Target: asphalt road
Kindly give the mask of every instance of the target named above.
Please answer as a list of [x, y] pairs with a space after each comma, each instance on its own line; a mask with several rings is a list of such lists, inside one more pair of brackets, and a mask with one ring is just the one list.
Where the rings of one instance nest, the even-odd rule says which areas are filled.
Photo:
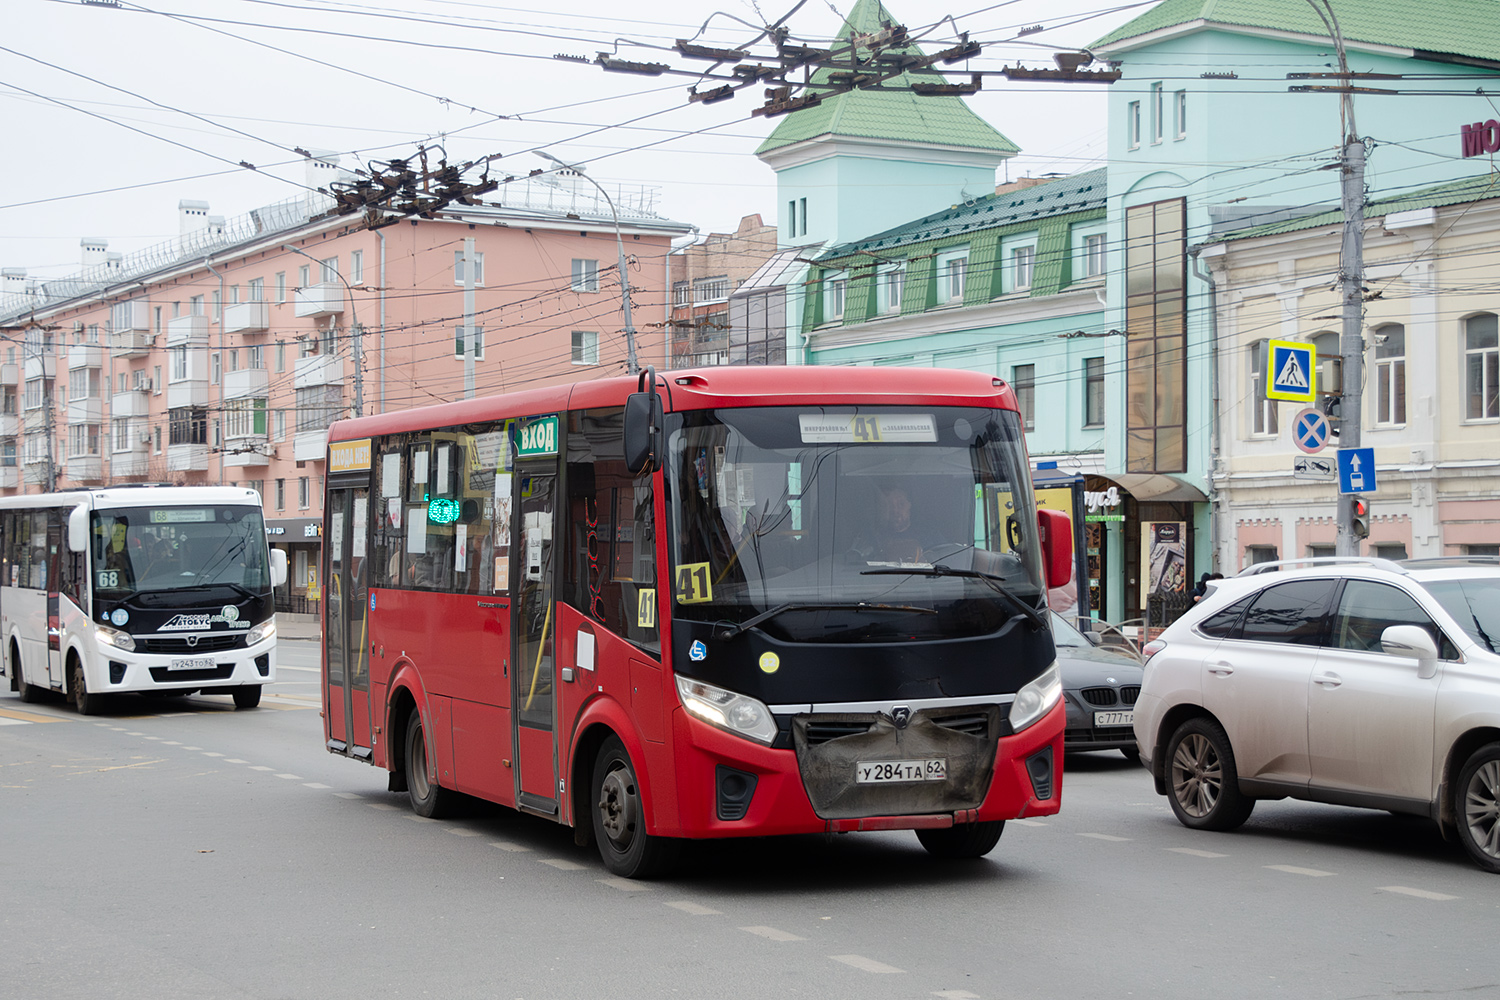
[[1493, 958], [1500, 878], [1479, 872], [1427, 822], [1372, 812], [1287, 802], [1263, 803], [1239, 833], [1199, 834], [1179, 826], [1142, 771], [1114, 753], [1069, 757], [1060, 816], [1008, 824], [998, 849], [981, 862], [933, 862], [908, 832], [693, 844], [675, 877], [645, 884], [615, 879], [561, 827], [478, 804], [456, 820], [424, 821], [385, 788], [384, 773], [322, 751], [313, 643], [283, 641], [280, 678], [258, 710], [235, 712], [229, 698], [121, 699], [103, 717], [79, 718], [62, 702], [31, 706], [0, 692], [0, 998], [137, 998], [155, 1000], [390, 998], [946, 997], [991, 1000], [1088, 997], [1253, 998], [1479, 997], [1500, 995], [1500, 963]]

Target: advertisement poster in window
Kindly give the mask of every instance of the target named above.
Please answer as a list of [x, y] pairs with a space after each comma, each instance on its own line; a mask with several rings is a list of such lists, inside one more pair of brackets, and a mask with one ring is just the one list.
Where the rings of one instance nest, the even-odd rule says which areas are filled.
[[1142, 562], [1148, 569], [1142, 603], [1149, 594], [1181, 594], [1187, 591], [1186, 544], [1186, 522], [1176, 521], [1144, 522], [1142, 534]]
[[1077, 512], [1082, 510], [1082, 481], [1034, 487], [1034, 495], [1038, 510], [1057, 510], [1068, 516], [1073, 530], [1074, 563], [1070, 577], [1065, 583], [1048, 589], [1048, 604], [1053, 611], [1070, 618], [1086, 616], [1089, 612], [1087, 590], [1078, 587], [1078, 581], [1083, 578], [1086, 570], [1081, 521]]

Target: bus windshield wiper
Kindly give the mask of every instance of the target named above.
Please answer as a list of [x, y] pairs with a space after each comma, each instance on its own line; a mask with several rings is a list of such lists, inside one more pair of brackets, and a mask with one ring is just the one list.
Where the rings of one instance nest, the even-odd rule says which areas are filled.
[[169, 588], [169, 592], [178, 592], [207, 589], [229, 588], [241, 594], [248, 599], [252, 599], [257, 596], [254, 592], [240, 584], [227, 581], [222, 581]]
[[719, 632], [715, 635], [715, 639], [726, 640], [734, 638], [753, 627], [789, 611], [827, 611], [840, 610], [863, 611], [899, 611], [926, 614], [937, 614], [935, 609], [908, 605], [880, 604], [864, 602], [835, 604], [831, 603], [793, 603], [782, 604], [759, 614], [737, 625]]
[[961, 569], [940, 565], [927, 567], [918, 566], [895, 568], [884, 568], [862, 571], [860, 575], [919, 575], [933, 577], [955, 577], [979, 579], [983, 581], [1020, 611], [1031, 623], [1034, 628], [1046, 628], [1046, 622], [1034, 607], [1027, 604], [1002, 584], [999, 577], [981, 571], [970, 569]]

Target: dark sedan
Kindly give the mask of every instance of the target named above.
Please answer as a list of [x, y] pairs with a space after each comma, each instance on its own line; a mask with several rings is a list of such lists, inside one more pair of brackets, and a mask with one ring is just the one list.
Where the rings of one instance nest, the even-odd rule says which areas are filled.
[[1067, 718], [1065, 736], [1065, 751], [1119, 750], [1131, 761], [1140, 759], [1132, 724], [1134, 707], [1142, 683], [1143, 671], [1141, 663], [1128, 648], [1099, 646], [1059, 615], [1052, 613], [1050, 617], [1063, 684]]

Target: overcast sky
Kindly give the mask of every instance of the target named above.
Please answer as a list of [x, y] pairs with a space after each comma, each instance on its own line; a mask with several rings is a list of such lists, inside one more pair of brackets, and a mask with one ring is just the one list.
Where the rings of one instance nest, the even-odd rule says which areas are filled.
[[[742, 44], [793, 8], [795, 0], [720, 0], [720, 7], [680, 0], [562, 0], [566, 13], [474, 0], [120, 0], [4, 0], [5, 30], [0, 36], [0, 92], [8, 141], [0, 172], [0, 264], [47, 278], [78, 271], [80, 237], [106, 237], [111, 251], [127, 252], [176, 236], [179, 199], [207, 200], [212, 214], [229, 217], [300, 195], [305, 170], [295, 149], [340, 151], [348, 164], [411, 155], [419, 143], [443, 144], [452, 163], [503, 153], [494, 170], [518, 175], [544, 165], [534, 148], [582, 162], [603, 183], [655, 199], [658, 212], [708, 231], [733, 229], [744, 214], [775, 221], [774, 175], [752, 153], [776, 122], [750, 115], [764, 101], [761, 87], [709, 106], [687, 102], [688, 76], [627, 76], [556, 58], [617, 50], [620, 57], [698, 71], [705, 67], [665, 50], [679, 37], [724, 47]], [[968, 69], [1051, 64], [1051, 51], [1085, 45], [1151, 5], [1082, 0], [1014, 0], [942, 8], [915, 0], [889, 0], [888, 10], [932, 51], [952, 43], [961, 29], [986, 47]], [[1011, 176], [1084, 169], [1104, 164], [1104, 87], [1016, 84], [991, 76], [969, 105], [1023, 149], [1007, 167]], [[829, 40], [853, 0], [808, 0], [785, 21], [795, 36], [813, 44]]]

